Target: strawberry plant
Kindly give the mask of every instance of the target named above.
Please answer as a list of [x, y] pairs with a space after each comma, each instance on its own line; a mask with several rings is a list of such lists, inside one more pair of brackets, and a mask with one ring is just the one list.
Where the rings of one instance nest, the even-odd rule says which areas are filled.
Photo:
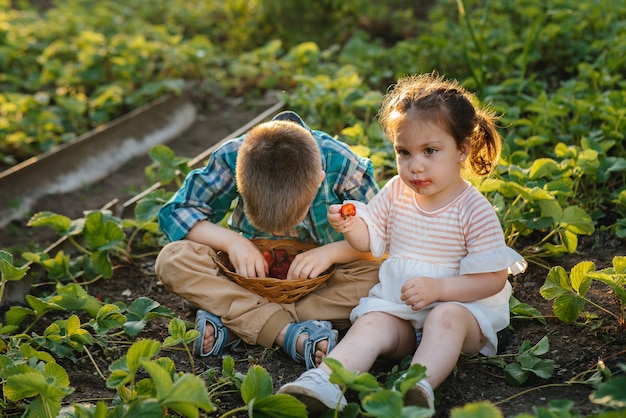
[[[551, 268], [544, 284], [539, 291], [546, 300], [552, 300], [554, 313], [560, 320], [566, 323], [571, 323], [579, 318], [586, 304], [593, 306], [616, 320], [619, 330], [626, 331], [626, 318], [625, 314], [626, 298], [626, 256], [618, 256], [613, 259], [613, 267], [597, 270], [594, 263], [589, 261], [580, 262], [574, 266], [569, 274], [560, 266]], [[589, 292], [595, 281], [607, 286], [617, 303], [617, 311], [612, 311], [601, 303], [595, 301], [589, 297]]]
[[28, 267], [18, 267], [14, 265], [14, 260], [12, 254], [4, 250], [0, 250], [0, 300], [3, 300], [4, 291], [6, 287], [8, 282], [15, 282], [23, 279], [26, 275], [29, 269]]

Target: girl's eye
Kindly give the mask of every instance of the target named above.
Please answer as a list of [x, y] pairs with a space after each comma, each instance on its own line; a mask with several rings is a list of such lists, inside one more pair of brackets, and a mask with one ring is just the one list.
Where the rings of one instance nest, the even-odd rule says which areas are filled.
[[435, 153], [436, 153], [436, 149], [432, 148], [427, 148], [425, 151], [425, 152], [427, 155], [431, 155]]
[[397, 154], [400, 156], [405, 157], [409, 155], [410, 155], [408, 151], [404, 150], [397, 150]]

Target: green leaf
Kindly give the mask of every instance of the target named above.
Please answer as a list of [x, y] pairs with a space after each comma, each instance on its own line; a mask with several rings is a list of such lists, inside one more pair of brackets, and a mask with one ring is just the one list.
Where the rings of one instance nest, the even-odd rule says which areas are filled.
[[538, 202], [541, 209], [541, 217], [544, 218], [548, 217], [552, 219], [553, 224], [557, 224], [562, 218], [563, 211], [559, 203], [555, 200], [541, 200]]
[[117, 305], [111, 304], [104, 304], [97, 313], [95, 318], [89, 322], [98, 335], [104, 335], [113, 329], [120, 328], [126, 323], [126, 317], [122, 314], [120, 309]]
[[170, 317], [174, 316], [172, 312], [169, 308], [162, 306], [158, 302], [146, 297], [140, 297], [133, 301], [133, 303], [129, 306], [127, 314], [127, 321], [124, 325], [124, 329], [127, 334], [131, 336], [136, 336], [144, 329], [149, 319], [156, 317]]
[[534, 160], [529, 172], [529, 178], [532, 180], [544, 177], [550, 177], [553, 173], [557, 173], [561, 171], [556, 161], [552, 159], [548, 158], [539, 158]]
[[456, 407], [451, 411], [450, 418], [503, 418], [503, 412], [489, 401], [479, 401], [477, 402], [470, 402], [460, 407]]
[[125, 236], [124, 232], [118, 224], [111, 220], [105, 218], [104, 214], [100, 211], [95, 211], [88, 214], [85, 219], [84, 236], [88, 248], [94, 251], [106, 251], [116, 246], [120, 246], [125, 240]]
[[626, 256], [617, 256], [613, 258], [612, 263], [616, 274], [626, 274]]
[[93, 268], [97, 274], [101, 275], [105, 279], [111, 278], [113, 274], [113, 267], [109, 255], [106, 251], [94, 251], [90, 256], [90, 260]]
[[126, 355], [113, 362], [108, 368], [112, 372], [106, 382], [107, 387], [112, 388], [118, 388], [127, 383], [133, 380], [136, 373], [142, 362], [151, 360], [160, 351], [160, 343], [151, 339], [146, 339], [135, 342], [129, 349]]
[[71, 283], [64, 286], [59, 284], [57, 287], [57, 294], [51, 296], [48, 300], [48, 302], [55, 303], [70, 311], [82, 310], [89, 314], [92, 318], [96, 316], [102, 305], [96, 297], [89, 295], [85, 289], [76, 283]]
[[592, 394], [590, 398], [593, 403], [604, 405], [617, 408], [622, 408], [626, 407], [626, 377], [620, 376], [612, 379], [603, 384]]
[[182, 319], [178, 318], [172, 318], [168, 325], [168, 330], [170, 334], [164, 341], [163, 344], [164, 347], [171, 347], [183, 343], [188, 344], [192, 342], [200, 336], [200, 333], [194, 329], [187, 331], [185, 323]]
[[27, 225], [32, 227], [47, 226], [51, 227], [58, 235], [63, 236], [70, 235], [72, 223], [71, 219], [67, 216], [61, 215], [48, 211], [45, 211], [34, 214], [28, 221]]
[[187, 417], [198, 417], [198, 407], [206, 412], [214, 412], [217, 408], [210, 400], [207, 389], [202, 379], [197, 376], [189, 374], [185, 374], [177, 380], [169, 392], [163, 393], [164, 397], [159, 395], [159, 403]]
[[305, 418], [309, 416], [305, 405], [291, 395], [283, 394], [277, 394], [275, 395], [271, 395], [262, 399], [255, 400], [252, 408], [254, 415], [250, 414], [250, 416], [268, 417], [275, 418]]
[[528, 372], [522, 369], [520, 365], [516, 363], [509, 363], [504, 369], [505, 376], [505, 380], [507, 384], [514, 387], [518, 387], [522, 385], [526, 381], [528, 377]]
[[137, 320], [143, 318], [151, 319], [157, 317], [166, 317], [170, 318], [175, 317], [174, 313], [169, 308], [162, 306], [159, 302], [147, 297], [140, 297], [135, 299], [128, 308], [128, 318], [131, 320]]
[[[575, 252], [578, 246], [578, 236], [570, 231], [566, 230], [560, 230], [558, 233], [561, 240], [563, 244], [564, 249], [571, 254]], [[554, 254], [558, 254], [558, 252], [554, 252]]]
[[35, 312], [31, 309], [25, 307], [19, 306], [11, 306], [5, 315], [5, 319], [8, 325], [17, 325], [21, 324], [24, 319], [29, 315], [35, 315]]
[[539, 342], [532, 347], [527, 350], [525, 350], [535, 356], [540, 356], [547, 353], [549, 350], [549, 340], [547, 336], [544, 336]]
[[540, 289], [540, 293], [546, 300], [551, 300], [564, 293], [572, 292], [572, 288], [569, 284], [567, 273], [563, 267], [559, 266], [555, 266], [550, 269], [545, 282]]
[[158, 213], [162, 206], [166, 203], [169, 198], [169, 194], [163, 189], [154, 190], [136, 203], [134, 212], [137, 219], [141, 222], [146, 222], [157, 218]]
[[409, 368], [398, 380], [394, 382], [394, 388], [400, 391], [403, 396], [420, 381], [426, 377], [426, 369], [423, 365], [417, 364], [412, 364]]
[[150, 339], [144, 339], [134, 343], [129, 349], [126, 356], [128, 363], [129, 370], [135, 373], [142, 361], [152, 359], [160, 350], [160, 342]]
[[47, 302], [44, 300], [36, 297], [32, 295], [26, 295], [26, 300], [28, 304], [33, 310], [37, 316], [42, 317], [46, 312], [53, 311], [65, 311], [65, 308], [56, 304], [56, 303]]
[[167, 165], [171, 163], [174, 159], [175, 154], [173, 150], [169, 147], [165, 145], [159, 144], [160, 145], [153, 146], [150, 150], [148, 156], [153, 160], [158, 163]]
[[591, 235], [595, 229], [593, 221], [590, 215], [582, 209], [576, 206], [569, 206], [563, 211], [563, 215], [559, 220], [560, 225], [570, 231], [576, 234], [580, 234]]
[[13, 266], [13, 258], [12, 254], [2, 250], [0, 250], [0, 279], [3, 281], [18, 281], [22, 279], [26, 274], [29, 269], [29, 266], [21, 267], [17, 267]]
[[12, 401], [18, 401], [22, 399], [38, 395], [42, 398], [46, 400], [46, 404], [55, 405], [64, 397], [73, 391], [69, 386], [69, 379], [66, 371], [58, 363], [47, 363], [44, 367], [43, 372], [39, 372], [34, 369], [30, 372], [17, 374], [7, 377], [4, 389], [5, 396]]
[[584, 261], [575, 265], [572, 269], [570, 273], [570, 279], [573, 290], [582, 296], [586, 295], [592, 283], [592, 279], [588, 277], [588, 273], [595, 270], [595, 264], [590, 261]]
[[543, 379], [548, 379], [552, 377], [554, 372], [555, 364], [553, 360], [547, 359], [539, 359], [532, 369], [532, 372], [537, 376]]
[[517, 299], [512, 295], [509, 300], [509, 309], [511, 313], [513, 318], [519, 319], [528, 318], [536, 319], [543, 324], [548, 324], [543, 314], [539, 310], [528, 304], [522, 302]]
[[383, 389], [372, 393], [367, 394], [361, 401], [363, 409], [374, 416], [381, 417], [401, 417], [402, 413], [403, 403], [402, 394], [395, 390]]
[[48, 273], [48, 277], [53, 280], [62, 281], [62, 280], [71, 279], [72, 276], [70, 272], [70, 255], [65, 255], [63, 251], [59, 251], [54, 258], [50, 259], [42, 258], [40, 262], [43, 267], [45, 268]]
[[575, 294], [561, 294], [553, 301], [553, 309], [556, 316], [562, 321], [569, 324], [576, 320], [580, 315], [584, 307], [585, 302], [582, 298]]
[[257, 365], [253, 365], [248, 371], [241, 387], [241, 396], [246, 405], [254, 399], [257, 401], [272, 395], [273, 391], [272, 380], [267, 370]]

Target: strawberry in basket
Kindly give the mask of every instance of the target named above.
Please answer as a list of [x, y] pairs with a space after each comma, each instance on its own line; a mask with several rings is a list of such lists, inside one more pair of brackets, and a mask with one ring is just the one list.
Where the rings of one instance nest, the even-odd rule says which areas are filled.
[[278, 248], [273, 250], [273, 261], [274, 262], [270, 263], [269, 274], [271, 277], [276, 278], [283, 280], [287, 278], [287, 274], [295, 256], [296, 255], [288, 255], [287, 250]]

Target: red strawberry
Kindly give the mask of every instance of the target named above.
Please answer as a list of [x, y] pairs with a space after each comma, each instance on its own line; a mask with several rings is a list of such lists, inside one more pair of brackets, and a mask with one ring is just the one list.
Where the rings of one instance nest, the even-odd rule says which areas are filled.
[[287, 258], [288, 254], [286, 249], [285, 249], [277, 248], [279, 249], [274, 249], [274, 263], [279, 264], [287, 260]]
[[283, 280], [287, 278], [287, 275], [289, 270], [290, 264], [286, 263], [281, 263], [279, 264], [275, 264], [270, 267], [270, 275], [271, 277]]
[[267, 263], [271, 266], [274, 262], [273, 256], [271, 252], [269, 251], [264, 251], [262, 254]]
[[341, 216], [345, 219], [349, 216], [355, 216], [356, 214], [356, 208], [354, 204], [350, 203], [345, 203], [347, 204], [343, 204], [340, 210], [340, 212]]

